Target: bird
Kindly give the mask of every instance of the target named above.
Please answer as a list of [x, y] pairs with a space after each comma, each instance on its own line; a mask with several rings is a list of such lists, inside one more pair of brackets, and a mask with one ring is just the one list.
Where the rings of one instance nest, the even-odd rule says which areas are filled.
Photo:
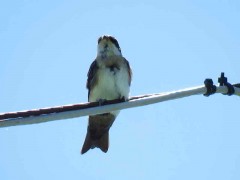
[[[129, 63], [123, 56], [118, 42], [115, 37], [108, 35], [104, 35], [98, 38], [97, 52], [97, 56], [90, 66], [87, 76], [87, 80], [86, 87], [88, 90], [88, 102], [99, 102], [100, 106], [104, 101], [109, 100], [121, 99], [126, 101], [129, 97], [130, 87], [132, 79], [132, 70]], [[87, 133], [82, 147], [81, 154], [86, 153], [89, 149], [100, 148], [105, 154], [108, 150], [109, 146], [109, 132], [110, 128], [114, 122], [120, 111], [112, 111], [114, 112], [103, 113], [105, 114], [93, 115], [89, 116], [88, 121]]]

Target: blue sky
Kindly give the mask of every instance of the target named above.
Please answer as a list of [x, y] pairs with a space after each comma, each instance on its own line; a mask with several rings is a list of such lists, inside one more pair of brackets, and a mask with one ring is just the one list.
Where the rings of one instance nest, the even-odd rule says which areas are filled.
[[[121, 47], [123, 55], [129, 60], [134, 74], [131, 89], [131, 95], [137, 95], [175, 90], [203, 84], [204, 78], [213, 78], [215, 84], [220, 73], [224, 71], [230, 82], [240, 82], [240, 56], [239, 52], [240, 44], [240, 2], [236, 0], [167, 1], [147, 0], [130, 1], [124, 0], [112, 1], [108, 0], [98, 1], [68, 1], [64, 0], [52, 1], [13, 0], [0, 2], [0, 112], [8, 112], [77, 103], [87, 101], [87, 91], [85, 87], [87, 71], [96, 54], [97, 38], [104, 34], [111, 34], [117, 38]], [[41, 124], [4, 128], [0, 128], [0, 176], [2, 180], [83, 179], [173, 179], [186, 180], [215, 179], [222, 180], [229, 179], [236, 180], [240, 178], [240, 144], [239, 97], [234, 96], [230, 97], [218, 94], [208, 98], [201, 96], [196, 96], [122, 111], [110, 131], [110, 148], [106, 155], [98, 149], [91, 150], [86, 155], [80, 155], [80, 149], [84, 140], [87, 126], [87, 117], [64, 120]]]

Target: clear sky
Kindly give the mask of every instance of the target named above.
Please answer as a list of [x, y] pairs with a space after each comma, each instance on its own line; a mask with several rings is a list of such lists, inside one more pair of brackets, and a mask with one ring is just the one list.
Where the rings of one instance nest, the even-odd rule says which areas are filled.
[[[0, 2], [0, 112], [8, 112], [78, 103], [87, 101], [86, 76], [89, 66], [96, 56], [97, 38], [106, 33], [114, 36], [118, 39], [123, 54], [129, 61], [134, 73], [131, 89], [131, 96], [136, 95], [175, 90], [193, 86], [202, 85], [205, 78], [212, 78], [217, 84], [217, 78], [223, 70], [230, 82], [240, 82], [240, 0], [201, 0], [197, 1], [135, 0], [131, 1], [125, 0], [80, 1], [62, 0], [11, 0]], [[31, 180], [74, 179], [118, 180], [127, 179], [210, 180], [214, 179], [223, 180], [240, 180], [240, 124], [239, 113], [240, 99], [236, 96], [229, 97], [218, 94], [207, 98], [201, 95], [122, 111], [110, 131], [110, 148], [106, 154], [97, 149], [92, 150], [84, 155], [80, 154], [87, 127], [87, 117], [64, 120], [34, 125], [0, 128], [0, 180]]]

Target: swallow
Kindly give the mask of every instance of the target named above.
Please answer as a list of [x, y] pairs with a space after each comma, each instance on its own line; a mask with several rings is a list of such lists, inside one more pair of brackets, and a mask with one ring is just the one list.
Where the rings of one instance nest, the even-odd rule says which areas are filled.
[[[97, 56], [90, 66], [87, 76], [87, 81], [86, 86], [88, 90], [88, 102], [99, 102], [99, 104], [104, 101], [108, 100], [121, 99], [127, 100], [129, 97], [130, 87], [132, 79], [132, 71], [128, 61], [122, 56], [121, 49], [117, 40], [112, 36], [106, 35], [99, 37], [98, 41], [97, 50]], [[81, 152], [81, 155], [85, 153], [90, 149], [96, 148], [100, 148], [103, 152], [107, 153], [109, 146], [109, 132], [110, 128], [114, 122], [120, 111], [114, 111], [106, 113], [97, 115], [89, 116], [88, 121], [87, 133], [85, 139]]]

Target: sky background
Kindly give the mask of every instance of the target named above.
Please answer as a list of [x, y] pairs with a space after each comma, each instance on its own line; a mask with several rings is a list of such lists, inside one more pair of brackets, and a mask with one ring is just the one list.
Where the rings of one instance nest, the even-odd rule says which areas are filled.
[[[133, 70], [133, 80], [131, 88], [131, 96], [161, 92], [202, 85], [205, 78], [213, 78], [215, 84], [221, 72], [225, 72], [230, 82], [240, 82], [240, 0], [207, 0], [191, 1], [135, 0], [131, 1], [125, 0], [80, 1], [66, 0], [11, 0], [0, 2], [0, 113], [78, 103], [87, 101], [86, 76], [90, 65], [96, 56], [97, 42], [98, 37], [105, 34], [110, 34], [117, 38], [124, 56], [128, 59]], [[113, 180], [131, 179], [204, 180], [236, 180], [240, 179], [240, 124], [239, 113], [240, 99], [236, 96], [229, 97], [218, 94], [207, 98], [201, 95], [186, 98], [122, 111], [110, 131], [110, 148], [106, 154], [97, 149], [92, 150], [82, 156], [80, 152], [87, 128], [87, 117], [64, 120], [40, 124], [5, 128], [0, 128], [0, 180], [49, 180], [80, 179]]]

